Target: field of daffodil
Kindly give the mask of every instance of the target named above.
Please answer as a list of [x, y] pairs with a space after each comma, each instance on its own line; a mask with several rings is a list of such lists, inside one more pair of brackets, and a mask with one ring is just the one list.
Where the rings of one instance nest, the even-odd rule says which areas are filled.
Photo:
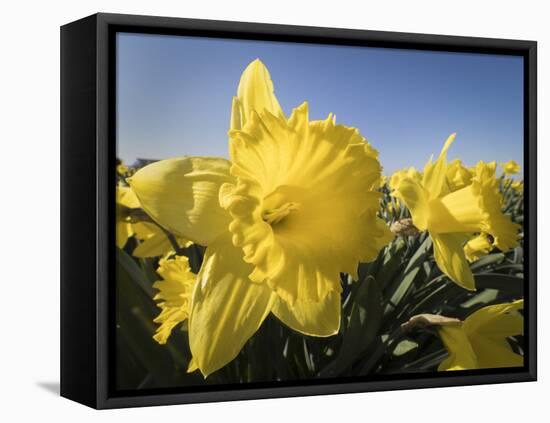
[[409, 168], [385, 176], [376, 150], [359, 131], [330, 115], [324, 120], [310, 120], [307, 101], [286, 114], [279, 105], [268, 70], [259, 59], [245, 67], [232, 102], [228, 136], [229, 159], [210, 157], [176, 157], [133, 168], [118, 162], [116, 197], [116, 383], [119, 390], [384, 375], [523, 366], [523, 181], [519, 178], [520, 168], [516, 161], [465, 163], [453, 155], [453, 144], [461, 140], [452, 133], [421, 169]]

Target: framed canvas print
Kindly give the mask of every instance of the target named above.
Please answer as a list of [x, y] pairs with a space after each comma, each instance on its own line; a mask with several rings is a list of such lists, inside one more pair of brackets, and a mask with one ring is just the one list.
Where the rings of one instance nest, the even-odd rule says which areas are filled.
[[61, 27], [61, 223], [61, 395], [95, 408], [104, 408], [524, 381], [536, 380], [536, 42], [120, 15], [97, 14]]

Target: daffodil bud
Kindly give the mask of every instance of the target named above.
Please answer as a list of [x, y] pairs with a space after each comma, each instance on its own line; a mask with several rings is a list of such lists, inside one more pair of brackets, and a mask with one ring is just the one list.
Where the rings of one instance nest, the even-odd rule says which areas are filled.
[[391, 232], [398, 236], [413, 236], [419, 234], [420, 232], [413, 223], [412, 218], [404, 218], [393, 223], [390, 228]]
[[410, 333], [413, 329], [418, 328], [425, 328], [433, 326], [456, 326], [462, 323], [459, 319], [440, 315], [430, 314], [420, 314], [412, 317], [406, 322], [401, 325], [401, 328], [404, 333]]

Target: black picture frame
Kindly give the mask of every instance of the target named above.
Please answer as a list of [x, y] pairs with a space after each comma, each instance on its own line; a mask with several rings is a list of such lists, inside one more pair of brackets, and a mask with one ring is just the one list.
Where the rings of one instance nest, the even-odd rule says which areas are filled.
[[[537, 369], [536, 343], [537, 219], [536, 179], [537, 171], [537, 44], [533, 41], [525, 41], [295, 26], [126, 15], [99, 13], [61, 27], [61, 395], [95, 409], [328, 394], [529, 381], [536, 381]], [[172, 389], [143, 392], [114, 392], [109, 381], [113, 371], [111, 356], [114, 341], [109, 326], [113, 316], [112, 291], [114, 283], [114, 185], [108, 182], [114, 180], [115, 144], [115, 61], [114, 38], [118, 31], [144, 33], [185, 35], [341, 45], [368, 46], [456, 52], [475, 52], [516, 55], [524, 57], [524, 109], [525, 251], [525, 298], [526, 352], [524, 368], [453, 372], [442, 375], [418, 374], [374, 379], [307, 381], [292, 383], [271, 383], [198, 390]]]

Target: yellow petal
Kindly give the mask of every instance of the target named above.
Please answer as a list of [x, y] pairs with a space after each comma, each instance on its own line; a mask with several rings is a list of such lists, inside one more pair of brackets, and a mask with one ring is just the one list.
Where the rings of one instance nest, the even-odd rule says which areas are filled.
[[478, 366], [481, 368], [518, 367], [523, 365], [523, 357], [512, 350], [507, 338], [524, 334], [524, 320], [522, 315], [517, 311], [523, 308], [523, 299], [511, 303], [499, 304], [483, 307], [472, 314], [464, 321], [464, 329], [468, 336], [478, 358]]
[[159, 301], [158, 306], [161, 310], [159, 316], [154, 319], [154, 322], [160, 324], [153, 338], [160, 344], [165, 344], [174, 327], [188, 318], [190, 297], [196, 280], [196, 275], [192, 273], [189, 265], [188, 258], [183, 256], [178, 256], [174, 258], [160, 261], [157, 271], [163, 280], [155, 282], [153, 287], [159, 290], [154, 299]]
[[430, 233], [469, 233], [484, 232], [493, 236], [495, 245], [503, 251], [507, 250], [516, 246], [518, 241], [518, 232], [521, 226], [512, 222], [510, 218], [502, 213], [502, 197], [498, 188], [498, 182], [494, 176], [490, 165], [480, 162], [470, 185], [441, 197], [430, 202], [430, 217], [428, 223]]
[[512, 181], [511, 187], [520, 194], [522, 194], [524, 190], [524, 182], [522, 181], [514, 181], [513, 183]]
[[413, 179], [406, 177], [400, 181], [394, 195], [398, 198], [402, 200], [410, 211], [414, 224], [420, 231], [424, 231], [428, 229], [428, 224], [430, 217], [430, 210], [429, 195], [422, 185]]
[[128, 173], [129, 169], [127, 166], [122, 163], [121, 163], [116, 166], [117, 175], [124, 176]]
[[490, 252], [493, 247], [492, 243], [488, 237], [486, 233], [482, 233], [475, 237], [470, 240], [465, 244], [464, 249], [465, 254], [468, 261], [471, 262], [475, 261], [486, 255]]
[[523, 366], [524, 359], [522, 355], [515, 353], [510, 346], [509, 342], [505, 338], [479, 337], [470, 337], [472, 346], [475, 350], [478, 361], [478, 368], [492, 368], [515, 367], [519, 367]]
[[201, 245], [207, 245], [227, 229], [230, 219], [229, 215], [219, 206], [218, 193], [220, 186], [224, 183], [234, 181], [229, 174], [230, 163], [226, 159], [199, 157], [186, 157], [159, 161], [144, 167], [128, 180], [139, 199], [142, 207], [151, 218], [177, 236], [183, 237]]
[[242, 250], [233, 246], [228, 235], [224, 235], [214, 242], [207, 248], [196, 286], [193, 294], [189, 322], [189, 342], [194, 361], [204, 376], [208, 375], [224, 366], [235, 358], [246, 342], [259, 328], [265, 318], [271, 310], [275, 297], [265, 284], [254, 284], [249, 281], [248, 276], [253, 267], [242, 260]]
[[195, 359], [193, 358], [191, 358], [191, 359], [188, 366], [187, 373], [191, 373], [197, 370], [198, 370], [198, 366]]
[[472, 290], [476, 289], [473, 275], [468, 264], [463, 248], [463, 244], [465, 239], [463, 235], [459, 234], [430, 234], [433, 242], [434, 256], [436, 262], [441, 271], [453, 281], [465, 289]]
[[133, 250], [132, 255], [136, 257], [143, 258], [149, 258], [161, 256], [173, 250], [172, 245], [168, 239], [164, 234], [160, 234], [151, 237], [145, 240], [140, 242], [138, 246]]
[[502, 164], [502, 166], [504, 173], [510, 175], [519, 173], [520, 169], [520, 167], [518, 163], [513, 160], [511, 160], [507, 162]]
[[146, 221], [142, 221], [132, 224], [132, 227], [136, 237], [139, 240], [145, 240], [159, 234], [164, 234], [163, 230], [159, 226], [154, 223]]
[[451, 325], [447, 326], [441, 326], [438, 331], [444, 344], [450, 355], [439, 366], [438, 371], [477, 369], [478, 364], [477, 363], [477, 357], [463, 328], [461, 325]]
[[129, 237], [133, 235], [131, 227], [129, 223], [117, 221], [116, 224], [116, 243], [117, 247], [122, 249], [126, 244]]
[[135, 194], [129, 187], [117, 185], [116, 190], [116, 243], [119, 248], [123, 248], [125, 245], [129, 237], [133, 236], [133, 231], [129, 219], [129, 209], [141, 207]]
[[435, 163], [429, 163], [425, 166], [422, 184], [431, 199], [437, 198], [445, 193], [448, 188], [446, 184], [446, 176], [447, 170], [446, 153], [455, 139], [457, 133], [452, 133], [446, 141], [438, 159]]
[[510, 303], [493, 305], [481, 308], [466, 318], [461, 327], [449, 327], [441, 328], [439, 332], [451, 356], [440, 365], [440, 370], [451, 370], [485, 368], [516, 367], [523, 365], [523, 356], [514, 352], [506, 338], [523, 334], [523, 316], [517, 311], [523, 307], [523, 299]]
[[250, 278], [256, 282], [266, 281], [283, 299], [291, 304], [296, 300], [319, 302], [332, 290], [340, 291], [340, 272], [355, 274], [358, 262], [372, 261], [392, 236], [388, 228], [376, 215], [379, 208], [381, 171], [378, 154], [355, 129], [335, 124], [332, 115], [324, 121], [309, 121], [307, 103], [303, 103], [287, 121], [268, 112], [262, 114], [252, 113], [250, 121], [242, 131], [230, 131], [230, 149], [232, 161], [231, 174], [236, 177], [238, 184], [225, 184], [220, 193], [220, 202], [233, 218], [229, 228], [233, 235], [233, 243], [243, 248], [245, 261], [255, 266]]
[[250, 115], [253, 110], [260, 112], [266, 110], [279, 117], [284, 118], [284, 114], [274, 93], [274, 87], [268, 70], [260, 60], [256, 59], [248, 65], [242, 74], [237, 92], [237, 96], [233, 101], [231, 119], [231, 129], [242, 129], [250, 119]]
[[[134, 231], [137, 238], [141, 241], [132, 253], [133, 256], [143, 258], [149, 258], [162, 256], [170, 252], [174, 251], [174, 247], [163, 230], [154, 223], [146, 222], [140, 222], [132, 225]], [[192, 243], [183, 238], [179, 237], [175, 239], [180, 247], [187, 247]]]
[[131, 254], [134, 256], [143, 258], [160, 256], [171, 251], [172, 250], [172, 246], [166, 234], [156, 224], [149, 222], [140, 222], [133, 225], [133, 228], [137, 239], [141, 241]]
[[498, 304], [484, 307], [471, 314], [465, 321], [465, 329], [470, 334], [475, 334], [479, 335], [504, 338], [523, 334], [523, 317], [517, 310], [523, 309], [523, 299], [510, 303]]
[[138, 198], [130, 187], [127, 187], [118, 185], [116, 188], [117, 199], [117, 203], [128, 208], [139, 208], [140, 206]]
[[461, 161], [457, 159], [453, 161], [448, 165], [446, 177], [449, 188], [451, 192], [461, 189], [470, 184], [473, 176], [469, 169], [464, 166]]
[[272, 310], [275, 316], [292, 329], [309, 336], [326, 337], [334, 335], [339, 332], [341, 311], [341, 296], [338, 292], [330, 291], [324, 299], [319, 302], [296, 301], [293, 306], [279, 298], [275, 302]]
[[392, 175], [389, 181], [389, 186], [392, 191], [398, 189], [400, 183], [403, 179], [407, 178], [412, 179], [420, 184], [422, 181], [422, 174], [413, 167], [409, 167], [409, 168], [397, 171]]

